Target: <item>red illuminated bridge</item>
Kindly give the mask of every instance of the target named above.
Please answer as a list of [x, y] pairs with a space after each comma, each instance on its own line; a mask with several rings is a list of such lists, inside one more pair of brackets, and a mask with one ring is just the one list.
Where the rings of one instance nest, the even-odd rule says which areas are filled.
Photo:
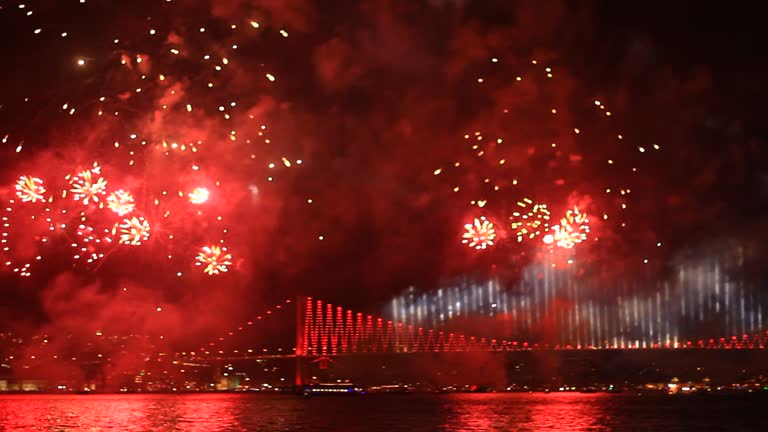
[[[256, 319], [236, 328], [192, 354], [192, 358], [199, 360], [229, 360], [282, 358], [295, 357], [299, 361], [360, 354], [387, 353], [437, 353], [483, 351], [500, 352], [534, 350], [554, 350], [589, 349], [593, 350], [654, 349], [765, 349], [768, 344], [768, 331], [752, 335], [733, 336], [683, 342], [675, 344], [657, 344], [644, 348], [637, 344], [593, 346], [563, 345], [554, 345], [470, 335], [459, 332], [448, 332], [409, 325], [340, 307], [324, 301], [307, 297], [301, 297], [295, 300], [287, 300], [260, 315]], [[253, 341], [258, 339], [260, 324], [279, 321], [285, 324], [278, 327], [284, 328], [292, 318], [295, 323], [295, 347], [282, 349], [256, 348]], [[301, 373], [297, 372], [297, 384], [301, 384], [303, 380]]]

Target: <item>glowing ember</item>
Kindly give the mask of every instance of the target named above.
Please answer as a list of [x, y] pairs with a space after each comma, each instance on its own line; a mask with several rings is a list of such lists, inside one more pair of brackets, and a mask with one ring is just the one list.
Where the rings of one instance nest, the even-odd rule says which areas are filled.
[[111, 193], [107, 198], [107, 205], [109, 209], [121, 216], [125, 215], [133, 211], [135, 207], [134, 197], [129, 192], [122, 190], [118, 190]]
[[100, 172], [101, 167], [95, 162], [94, 167], [83, 171], [69, 179], [72, 188], [70, 190], [73, 194], [73, 198], [76, 202], [82, 200], [83, 204], [88, 205], [91, 201], [95, 202], [99, 202], [99, 195], [106, 195], [106, 189], [107, 181], [101, 177]]
[[112, 243], [112, 238], [108, 229], [104, 229], [100, 231], [91, 226], [85, 224], [81, 224], [77, 227], [76, 234], [80, 241], [71, 245], [76, 249], [73, 259], [85, 259], [88, 263], [92, 263], [100, 259], [104, 258], [105, 254], [98, 249], [102, 245]]
[[232, 257], [231, 254], [227, 253], [227, 248], [213, 245], [202, 247], [196, 259], [197, 261], [196, 265], [200, 266], [204, 265], [203, 271], [207, 274], [212, 275], [216, 275], [220, 273], [228, 271], [228, 266], [232, 264], [231, 261]]
[[484, 249], [494, 244], [493, 240], [497, 237], [492, 223], [487, 220], [483, 215], [479, 218], [474, 218], [474, 224], [470, 223], [465, 224], [466, 231], [463, 235], [462, 243], [466, 244], [470, 247], [477, 249]]
[[141, 245], [142, 241], [146, 241], [150, 235], [150, 224], [142, 217], [137, 217], [133, 217], [128, 219], [124, 219], [119, 225], [120, 233], [120, 239], [118, 243], [130, 245]]
[[516, 205], [522, 209], [515, 211], [510, 218], [512, 220], [511, 227], [514, 231], [519, 243], [526, 239], [532, 239], [545, 232], [549, 229], [550, 212], [545, 204], [534, 204], [532, 200], [525, 198]]
[[43, 186], [43, 181], [39, 178], [27, 176], [21, 176], [17, 182], [15, 187], [17, 192], [16, 195], [24, 202], [35, 202], [38, 200], [43, 200], [44, 198], [43, 194], [47, 191]]
[[206, 188], [198, 187], [193, 190], [192, 192], [188, 194], [190, 203], [198, 205], [204, 203], [208, 200], [209, 196], [209, 192]]
[[554, 233], [550, 243], [554, 242], [557, 246], [565, 248], [572, 248], [577, 244], [587, 239], [587, 235], [589, 232], [589, 221], [586, 213], [581, 213], [575, 206], [573, 210], [568, 210], [565, 217], [560, 220], [560, 225], [554, 225], [552, 229]]

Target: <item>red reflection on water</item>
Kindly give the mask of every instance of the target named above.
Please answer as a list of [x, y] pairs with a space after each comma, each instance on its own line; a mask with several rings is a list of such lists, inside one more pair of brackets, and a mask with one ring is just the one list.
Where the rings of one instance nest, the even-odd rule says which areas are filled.
[[52, 428], [58, 430], [64, 430], [108, 427], [114, 425], [132, 425], [141, 424], [144, 420], [141, 409], [143, 404], [136, 400], [130, 400], [124, 399], [119, 396], [99, 396], [95, 397], [71, 395], [17, 395], [4, 398], [9, 410], [0, 410], [0, 416], [3, 420], [3, 425], [11, 430], [31, 428]]
[[534, 430], [580, 431], [587, 430], [594, 430], [604, 425], [603, 419], [606, 415], [605, 410], [605, 400], [611, 395], [603, 394], [557, 393], [543, 396], [540, 403], [530, 405], [530, 422], [527, 426]]
[[504, 416], [505, 410], [499, 409], [499, 405], [493, 402], [499, 396], [496, 394], [457, 394], [448, 396], [453, 403], [448, 408], [454, 411], [453, 415], [448, 417], [448, 424], [444, 425], [445, 429], [451, 431], [498, 430], [500, 425], [499, 422]]
[[490, 394], [456, 395], [451, 397], [453, 404], [449, 407], [453, 412], [444, 428], [451, 431], [521, 430], [528, 431], [569, 431], [598, 430], [605, 427], [606, 423], [610, 418], [606, 403], [611, 395], [603, 394], [554, 393], [550, 394]]
[[236, 423], [232, 398], [227, 399], [227, 395], [82, 395], [22, 395], [17, 396], [3, 396], [4, 402], [0, 400], [0, 425], [10, 430], [46, 429], [61, 430], [162, 430], [209, 431], [235, 427]]
[[183, 429], [187, 431], [196, 432], [206, 432], [214, 430], [221, 430], [231, 428], [237, 426], [237, 421], [234, 414], [236, 410], [234, 405], [237, 400], [228, 395], [221, 395], [210, 394], [184, 398], [178, 409], [178, 414], [183, 420]]

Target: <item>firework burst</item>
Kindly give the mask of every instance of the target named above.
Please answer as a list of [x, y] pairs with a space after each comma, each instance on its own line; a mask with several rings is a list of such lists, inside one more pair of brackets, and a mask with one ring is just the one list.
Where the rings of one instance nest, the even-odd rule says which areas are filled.
[[553, 235], [545, 237], [545, 243], [553, 243], [562, 248], [572, 248], [577, 244], [587, 239], [587, 235], [590, 231], [589, 224], [589, 220], [587, 214], [579, 211], [575, 206], [573, 209], [566, 212], [566, 216], [561, 219], [560, 224], [552, 227]]
[[143, 240], [144, 241], [148, 240], [150, 236], [150, 223], [142, 217], [125, 218], [118, 226], [120, 234], [119, 243], [129, 245], [141, 245]]
[[133, 197], [129, 192], [122, 190], [118, 190], [111, 193], [107, 198], [107, 207], [119, 216], [123, 216], [132, 212], [135, 207], [135, 202]]
[[[65, 250], [77, 267], [98, 260], [89, 270], [97, 271], [106, 259], [119, 259], [121, 250], [136, 253], [135, 247], [152, 238], [153, 248], [141, 248], [141, 253], [162, 261], [167, 274], [182, 278], [204, 244], [217, 244], [208, 248], [212, 264], [205, 262], [206, 273], [226, 271], [230, 256], [221, 245], [244, 232], [236, 218], [251, 201], [232, 200], [223, 191], [248, 189], [254, 199], [259, 194], [274, 193], [267, 186], [281, 181], [284, 169], [297, 170], [305, 161], [283, 151], [265, 120], [272, 117], [271, 83], [279, 79], [275, 70], [265, 71], [267, 81], [249, 82], [232, 93], [226, 89], [249, 62], [270, 69], [265, 58], [253, 63], [245, 41], [270, 32], [280, 35], [275, 43], [285, 43], [288, 33], [270, 26], [239, 25], [229, 18], [210, 16], [188, 17], [193, 26], [163, 24], [185, 9], [173, 10], [175, 2], [159, 15], [140, 14], [135, 26], [126, 26], [124, 34], [95, 34], [85, 42], [66, 37], [66, 32], [61, 33], [62, 43], [73, 43], [73, 51], [95, 51], [94, 58], [75, 57], [70, 65], [76, 70], [75, 81], [99, 82], [104, 85], [85, 87], [81, 93], [57, 92], [43, 102], [59, 108], [45, 111], [50, 118], [36, 119], [34, 124], [19, 124], [0, 134], [2, 145], [15, 139], [18, 172], [12, 177], [14, 188], [0, 188], [0, 235], [1, 268], [28, 277], [30, 266], [51, 254], [56, 257]], [[60, 126], [83, 139], [56, 143], [33, 154], [25, 149], [23, 132], [38, 123], [53, 135]], [[109, 50], [91, 50], [90, 44], [109, 43]], [[227, 138], [226, 153], [218, 143], [220, 136]], [[35, 9], [35, 16], [57, 16]], [[153, 28], [142, 29], [146, 19], [150, 19]], [[198, 25], [205, 20], [210, 30]], [[43, 205], [21, 205], [33, 201]], [[30, 94], [29, 101], [41, 100]], [[40, 30], [28, 34], [36, 38]], [[227, 180], [227, 189], [219, 187]]]
[[192, 192], [188, 194], [190, 204], [191, 203], [197, 205], [205, 203], [209, 198], [210, 193], [209, 193], [208, 189], [201, 187], [196, 187]]
[[199, 252], [196, 259], [197, 260], [196, 265], [200, 266], [204, 266], [203, 271], [209, 275], [215, 275], [228, 271], [228, 266], [230, 266], [232, 257], [227, 251], [226, 247], [212, 245], [202, 247]]
[[82, 201], [86, 206], [91, 202], [99, 202], [99, 195], [106, 194], [107, 181], [101, 175], [101, 168], [98, 163], [94, 163], [93, 168], [82, 171], [76, 175], [68, 179], [72, 187], [69, 191], [73, 193], [73, 199], [76, 201]]
[[24, 202], [35, 202], [39, 200], [44, 200], [44, 194], [46, 190], [43, 185], [43, 181], [37, 177], [25, 176], [21, 176], [15, 185], [16, 191], [16, 195]]
[[[0, 210], [1, 229], [0, 234], [0, 254], [3, 268], [10, 270], [22, 277], [32, 276], [30, 270], [35, 261], [39, 261], [43, 258], [39, 253], [40, 246], [47, 241], [47, 223], [35, 214], [31, 215], [23, 211], [24, 205], [19, 209], [15, 208], [16, 201], [10, 198]], [[19, 235], [18, 226], [24, 226], [23, 231], [35, 233], [28, 237]]]
[[88, 263], [92, 263], [100, 259], [104, 258], [105, 254], [100, 250], [100, 246], [111, 244], [113, 240], [108, 229], [99, 230], [89, 225], [81, 224], [77, 227], [76, 234], [81, 241], [72, 245], [77, 250], [73, 259], [85, 259]]
[[535, 204], [531, 199], [524, 198], [516, 204], [521, 209], [512, 213], [511, 221], [511, 227], [515, 234], [519, 243], [526, 239], [533, 239], [549, 229], [550, 212], [545, 204]]
[[465, 231], [462, 242], [472, 248], [479, 249], [485, 249], [489, 246], [493, 245], [496, 234], [492, 223], [483, 216], [479, 218], [475, 218], [473, 223], [468, 223], [464, 225]]

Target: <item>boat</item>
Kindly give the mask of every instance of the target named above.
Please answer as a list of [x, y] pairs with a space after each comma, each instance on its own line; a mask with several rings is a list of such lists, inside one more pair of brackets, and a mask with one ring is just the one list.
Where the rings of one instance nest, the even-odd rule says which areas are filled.
[[305, 398], [308, 398], [318, 396], [356, 396], [365, 394], [365, 389], [358, 385], [349, 383], [320, 383], [304, 386], [301, 391], [301, 395]]

